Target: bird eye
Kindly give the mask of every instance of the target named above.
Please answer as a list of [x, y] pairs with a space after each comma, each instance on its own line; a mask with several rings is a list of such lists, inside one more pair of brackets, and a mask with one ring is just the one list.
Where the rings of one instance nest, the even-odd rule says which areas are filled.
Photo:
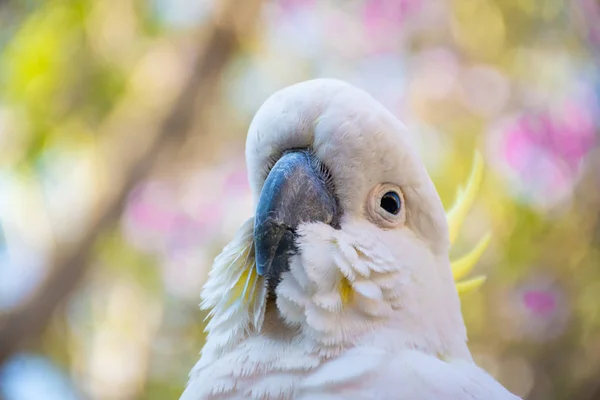
[[367, 198], [366, 211], [368, 218], [377, 225], [386, 229], [390, 229], [403, 226], [406, 220], [407, 207], [403, 192], [398, 185], [391, 183], [381, 183], [372, 188]]
[[401, 206], [402, 206], [400, 197], [397, 192], [391, 191], [386, 192], [381, 198], [380, 203], [380, 207], [386, 211], [391, 214], [396, 215], [400, 212]]

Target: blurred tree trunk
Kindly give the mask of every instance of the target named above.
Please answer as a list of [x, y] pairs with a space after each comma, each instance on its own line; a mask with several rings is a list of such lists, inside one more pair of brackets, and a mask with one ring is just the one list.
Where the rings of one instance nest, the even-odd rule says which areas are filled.
[[185, 142], [194, 119], [202, 121], [208, 107], [218, 95], [218, 90], [224, 68], [239, 48], [241, 40], [246, 40], [251, 35], [260, 11], [260, 0], [247, 0], [241, 1], [231, 0], [222, 3], [211, 26], [207, 27], [204, 36], [205, 40], [200, 43], [193, 71], [164, 121], [155, 134], [145, 152], [125, 166], [121, 174], [123, 178], [118, 188], [110, 198], [105, 201], [94, 222], [90, 225], [76, 245], [67, 249], [59, 249], [57, 258], [53, 263], [47, 278], [29, 300], [0, 319], [0, 366], [26, 344], [37, 340], [47, 327], [55, 311], [75, 288], [90, 266], [96, 241], [102, 233], [114, 228], [122, 212], [129, 191], [139, 182], [148, 176], [159, 159], [167, 159]]

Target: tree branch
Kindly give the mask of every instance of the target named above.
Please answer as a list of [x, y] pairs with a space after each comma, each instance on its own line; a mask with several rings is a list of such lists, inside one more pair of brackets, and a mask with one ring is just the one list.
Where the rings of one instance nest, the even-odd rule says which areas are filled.
[[166, 151], [172, 151], [183, 144], [195, 118], [202, 120], [210, 104], [214, 102], [224, 68], [238, 48], [241, 35], [249, 35], [258, 17], [260, 0], [250, 0], [238, 1], [233, 0], [224, 4], [216, 21], [207, 31], [207, 40], [202, 44], [191, 75], [154, 138], [146, 150], [122, 172], [123, 179], [121, 185], [108, 200], [95, 221], [84, 234], [77, 245], [64, 252], [57, 252], [65, 255], [55, 260], [47, 278], [30, 300], [0, 319], [0, 366], [26, 343], [38, 339], [49, 323], [55, 311], [73, 290], [90, 267], [94, 246], [100, 234], [113, 228], [121, 215], [129, 192], [139, 182], [149, 175], [161, 154]]

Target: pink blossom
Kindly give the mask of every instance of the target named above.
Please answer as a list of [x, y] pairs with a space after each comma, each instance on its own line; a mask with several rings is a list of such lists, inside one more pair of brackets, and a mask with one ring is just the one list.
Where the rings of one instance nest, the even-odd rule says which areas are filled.
[[133, 203], [129, 209], [131, 218], [138, 226], [153, 230], [165, 232], [171, 230], [174, 217], [174, 214], [170, 211], [161, 209], [150, 204], [139, 201]]
[[522, 115], [512, 122], [504, 129], [502, 145], [500, 152], [508, 166], [523, 184], [527, 192], [545, 197], [552, 196], [560, 197], [559, 193], [568, 193], [579, 174], [581, 162], [594, 145], [595, 137], [594, 117], [592, 111], [582, 103], [568, 101], [560, 108], [534, 114]]
[[582, 159], [594, 144], [594, 125], [591, 113], [579, 106], [569, 102], [559, 115], [548, 113], [533, 115], [526, 115], [519, 118], [512, 127], [508, 129], [505, 151], [506, 160], [515, 167], [523, 168], [527, 159], [534, 155], [534, 148], [541, 150], [564, 162], [572, 169], [576, 169]]
[[399, 24], [403, 22], [409, 13], [417, 8], [421, 0], [367, 0], [364, 5], [363, 14], [364, 22], [367, 27], [371, 29], [375, 29], [383, 24]]
[[236, 193], [249, 191], [249, 187], [248, 182], [246, 169], [244, 167], [240, 167], [235, 169], [234, 171], [225, 177], [224, 188], [223, 186], [224, 195], [231, 194], [230, 191]]
[[557, 285], [555, 277], [540, 273], [531, 276], [518, 287], [506, 291], [499, 300], [499, 314], [503, 322], [499, 327], [502, 335], [511, 340], [520, 340], [525, 339], [537, 341], [545, 341], [554, 339], [563, 333], [568, 325], [572, 310], [562, 288]]
[[391, 32], [398, 32], [402, 27], [408, 16], [419, 7], [421, 0], [367, 0], [364, 5], [363, 12], [363, 21], [368, 35], [377, 37], [388, 34]]
[[138, 229], [155, 231], [165, 233], [169, 232], [172, 228], [177, 213], [170, 194], [167, 188], [160, 184], [156, 183], [149, 183], [144, 186], [136, 189], [132, 192], [129, 203], [126, 209], [126, 215], [130, 220]]
[[587, 39], [593, 44], [591, 45], [600, 46], [600, 24], [597, 23], [600, 19], [600, 3], [596, 0], [578, 0], [574, 5], [579, 8], [579, 15], [584, 21], [577, 20], [578, 28], [582, 30]]
[[526, 307], [534, 313], [537, 314], [547, 315], [556, 309], [556, 300], [554, 294], [550, 292], [541, 290], [528, 290], [523, 295], [523, 300]]
[[307, 8], [311, 7], [315, 5], [315, 0], [278, 0], [276, 3], [280, 5], [284, 12], [289, 13], [294, 12], [301, 8]]

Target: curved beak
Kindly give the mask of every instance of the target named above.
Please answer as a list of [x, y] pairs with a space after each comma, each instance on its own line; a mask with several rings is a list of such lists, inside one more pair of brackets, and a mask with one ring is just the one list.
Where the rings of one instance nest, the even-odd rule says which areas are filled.
[[286, 152], [272, 168], [266, 179], [259, 198], [255, 216], [254, 235], [256, 266], [258, 274], [266, 277], [270, 289], [273, 294], [282, 272], [289, 270], [289, 256], [297, 251], [296, 242], [296, 230], [300, 224], [308, 222], [322, 222], [335, 226], [339, 223], [339, 206], [331, 185], [323, 175], [322, 169], [318, 168], [315, 156], [304, 150]]

